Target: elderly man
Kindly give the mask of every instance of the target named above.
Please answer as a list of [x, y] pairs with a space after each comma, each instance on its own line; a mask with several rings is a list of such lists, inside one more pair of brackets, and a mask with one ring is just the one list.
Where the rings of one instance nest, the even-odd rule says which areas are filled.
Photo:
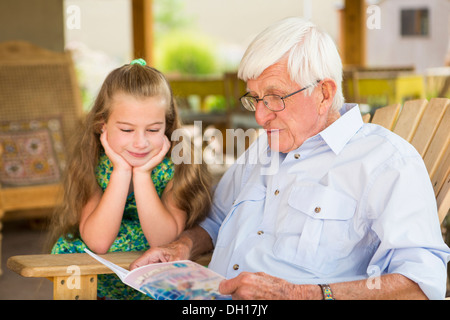
[[[441, 236], [433, 190], [422, 159], [412, 146], [391, 132], [377, 125], [363, 124], [358, 106], [345, 104], [341, 89], [342, 63], [332, 39], [311, 23], [298, 18], [289, 18], [274, 25], [257, 36], [245, 53], [239, 69], [239, 77], [247, 82], [248, 91], [241, 99], [242, 104], [255, 114], [256, 120], [266, 131], [225, 174], [216, 188], [212, 210], [207, 219], [198, 226], [183, 233], [178, 240], [166, 246], [151, 249], [133, 263], [132, 267], [162, 261], [191, 258], [215, 248], [209, 267], [228, 278], [220, 284], [220, 291], [239, 299], [358, 299], [421, 298], [442, 299], [445, 293], [446, 266], [450, 253]], [[263, 156], [271, 159], [270, 164], [257, 160]], [[267, 170], [272, 163], [277, 163], [276, 170]]]

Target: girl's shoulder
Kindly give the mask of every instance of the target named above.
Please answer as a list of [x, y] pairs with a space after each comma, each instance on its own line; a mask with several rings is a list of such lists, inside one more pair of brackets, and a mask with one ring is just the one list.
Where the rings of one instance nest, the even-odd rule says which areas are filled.
[[97, 165], [95, 170], [97, 175], [99, 174], [103, 174], [110, 173], [112, 170], [112, 164], [110, 160], [103, 151], [99, 155]]
[[174, 170], [174, 164], [171, 159], [170, 157], [165, 157], [163, 160], [155, 169], [159, 168], [167, 170], [168, 169]]
[[153, 169], [151, 175], [154, 185], [159, 196], [161, 196], [165, 188], [169, 182], [169, 181], [173, 179], [174, 175], [174, 165], [171, 159], [166, 157], [163, 160], [160, 164]]
[[102, 165], [110, 166], [111, 164], [110, 160], [109, 159], [104, 151], [99, 152], [98, 163], [99, 166]]
[[110, 176], [112, 171], [112, 164], [111, 162], [104, 152], [100, 152], [97, 165], [95, 169], [95, 173], [98, 184], [104, 189], [105, 189], [109, 181]]
[[169, 157], [165, 157], [162, 162], [153, 169], [152, 174], [153, 175], [161, 176], [161, 175], [171, 178], [173, 177], [174, 169], [174, 165], [172, 161]]

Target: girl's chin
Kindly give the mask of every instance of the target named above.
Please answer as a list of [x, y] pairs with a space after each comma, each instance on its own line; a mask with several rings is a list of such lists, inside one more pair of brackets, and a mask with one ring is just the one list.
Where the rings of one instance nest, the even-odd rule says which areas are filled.
[[148, 162], [148, 159], [142, 159], [138, 160], [134, 159], [136, 160], [130, 160], [128, 161], [129, 163], [132, 167], [139, 167], [143, 165]]

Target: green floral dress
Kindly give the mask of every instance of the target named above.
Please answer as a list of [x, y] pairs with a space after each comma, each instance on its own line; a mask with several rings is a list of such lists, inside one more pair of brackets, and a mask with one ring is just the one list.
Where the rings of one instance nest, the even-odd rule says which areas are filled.
[[[139, 222], [134, 193], [131, 193], [127, 199], [121, 224], [118, 235], [116, 239], [110, 248], [108, 252], [125, 251], [143, 251], [149, 249], [149, 245], [145, 237]], [[146, 299], [146, 296], [124, 284], [120, 280], [115, 274], [108, 275], [98, 275], [98, 295], [101, 298], [114, 299]], [[174, 172], [174, 166], [170, 158], [165, 158], [151, 173], [152, 179], [159, 197], [161, 196], [168, 182], [172, 179]], [[52, 254], [79, 253], [83, 253], [86, 246], [82, 239], [68, 235], [65, 237], [60, 237], [52, 249]], [[99, 159], [99, 163], [96, 169], [96, 177], [99, 185], [103, 191], [106, 189], [113, 169], [112, 164], [106, 155], [102, 153]]]

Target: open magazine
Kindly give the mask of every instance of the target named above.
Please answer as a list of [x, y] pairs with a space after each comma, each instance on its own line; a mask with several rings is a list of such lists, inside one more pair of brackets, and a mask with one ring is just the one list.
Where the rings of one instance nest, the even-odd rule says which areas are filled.
[[211, 270], [192, 261], [186, 260], [163, 263], [149, 264], [129, 271], [95, 254], [86, 248], [85, 252], [115, 272], [122, 282], [156, 300], [229, 300], [232, 296], [222, 295], [218, 292], [219, 283], [225, 278]]

